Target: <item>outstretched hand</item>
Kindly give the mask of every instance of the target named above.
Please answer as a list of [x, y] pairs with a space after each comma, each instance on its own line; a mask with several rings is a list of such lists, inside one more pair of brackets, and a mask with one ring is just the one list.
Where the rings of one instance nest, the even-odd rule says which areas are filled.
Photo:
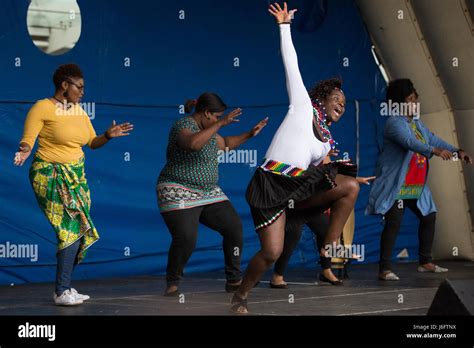
[[15, 153], [14, 162], [15, 165], [17, 166], [21, 166], [25, 163], [26, 159], [30, 156], [31, 152], [31, 148], [27, 147], [20, 146], [19, 149], [19, 151]]
[[467, 164], [472, 164], [473, 162], [473, 161], [472, 157], [465, 152], [466, 151], [460, 150], [458, 152], [459, 158]]
[[128, 123], [128, 122], [118, 125], [116, 123], [114, 119], [113, 122], [111, 126], [107, 129], [106, 133], [109, 138], [113, 138], [125, 136], [128, 136], [133, 129], [133, 124]]
[[278, 24], [283, 23], [290, 23], [294, 16], [294, 13], [298, 10], [296, 9], [295, 9], [288, 11], [287, 3], [285, 2], [284, 1], [284, 6], [282, 10], [281, 6], [277, 3], [275, 1], [274, 5], [270, 4], [269, 7], [268, 11], [274, 16]]
[[370, 185], [371, 181], [375, 180], [376, 178], [376, 176], [373, 176], [369, 177], [357, 177], [356, 179], [359, 184], [361, 184]]
[[438, 148], [434, 147], [432, 151], [433, 154], [443, 159], [444, 160], [451, 160], [453, 156], [453, 154], [449, 151], [445, 149]]
[[253, 137], [259, 134], [262, 129], [268, 124], [269, 117], [266, 117], [266, 118], [262, 120], [256, 125], [253, 128], [250, 132], [251, 136]]
[[241, 121], [236, 118], [242, 114], [242, 110], [239, 108], [237, 108], [233, 110], [228, 114], [222, 117], [219, 121], [219, 123], [220, 121], [222, 126], [226, 126], [234, 122], [238, 122]]

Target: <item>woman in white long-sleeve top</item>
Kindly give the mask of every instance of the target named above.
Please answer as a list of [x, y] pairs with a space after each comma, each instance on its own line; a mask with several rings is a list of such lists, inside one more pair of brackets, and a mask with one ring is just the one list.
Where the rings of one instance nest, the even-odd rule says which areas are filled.
[[[341, 114], [341, 110], [337, 107], [326, 110], [312, 101], [306, 89], [299, 71], [296, 52], [291, 39], [290, 21], [295, 10], [288, 11], [286, 2], [283, 9], [276, 3], [270, 6], [269, 11], [276, 19], [279, 26], [281, 41], [281, 51], [284, 65], [290, 105], [288, 113], [273, 138], [262, 165], [257, 169], [247, 189], [246, 197], [249, 204], [256, 229], [260, 239], [261, 248], [251, 260], [241, 284], [233, 297], [231, 310], [235, 313], [247, 313], [247, 295], [264, 273], [279, 257], [283, 249], [286, 218], [285, 210], [296, 209], [302, 212], [301, 216], [308, 214], [319, 214], [328, 208], [332, 208], [328, 231], [324, 245], [330, 245], [337, 241], [354, 206], [359, 190], [359, 186], [355, 178], [357, 167], [345, 161], [332, 162], [328, 164], [321, 164], [331, 149], [332, 141], [329, 129], [320, 124], [313, 124], [313, 115], [319, 113]], [[323, 247], [321, 254], [326, 255]]]

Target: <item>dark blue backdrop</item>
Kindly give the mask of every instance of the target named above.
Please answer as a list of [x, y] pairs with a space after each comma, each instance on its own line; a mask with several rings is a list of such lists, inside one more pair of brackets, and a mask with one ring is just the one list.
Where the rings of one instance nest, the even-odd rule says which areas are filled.
[[[78, 0], [82, 17], [82, 34], [75, 48], [62, 56], [48, 56], [34, 46], [27, 32], [26, 16], [29, 0], [3, 0], [0, 16], [0, 178], [0, 244], [38, 244], [40, 258], [35, 262], [22, 258], [0, 258], [0, 283], [16, 283], [54, 280], [56, 240], [51, 228], [37, 206], [27, 175], [30, 160], [23, 168], [13, 167], [12, 160], [20, 139], [25, 116], [34, 101], [52, 95], [51, 77], [57, 65], [68, 62], [79, 63], [86, 77], [86, 101], [96, 102], [96, 116], [93, 123], [98, 133], [103, 132], [113, 120], [134, 122], [135, 130], [130, 137], [117, 140], [94, 152], [86, 150], [86, 169], [92, 195], [92, 215], [102, 239], [91, 248], [84, 265], [77, 269], [75, 278], [91, 278], [164, 273], [170, 237], [158, 212], [154, 189], [157, 176], [163, 166], [169, 126], [180, 116], [179, 105], [207, 90], [216, 91], [232, 107], [240, 106], [245, 110], [240, 122], [223, 130], [223, 135], [245, 132], [266, 115], [270, 117], [270, 123], [259, 136], [246, 143], [243, 149], [256, 149], [261, 159], [287, 109], [287, 98], [279, 45], [278, 31], [267, 11], [268, 1], [136, 1], [122, 0], [106, 1]], [[380, 149], [383, 120], [378, 114], [378, 99], [383, 97], [385, 85], [371, 54], [371, 41], [354, 2], [349, 0], [291, 1], [290, 7], [299, 7], [293, 33], [301, 71], [307, 88], [318, 80], [338, 75], [344, 79], [344, 89], [349, 101], [346, 114], [333, 130], [341, 151], [347, 151], [353, 159], [356, 154], [356, 122], [354, 99], [360, 102], [360, 175], [371, 175]], [[259, 246], [244, 195], [245, 189], [254, 169], [247, 164], [221, 164], [220, 184], [242, 217], [244, 228], [243, 268]], [[186, 272], [223, 270], [223, 259], [220, 236], [214, 232], [201, 227], [196, 249], [187, 267]], [[365, 244], [366, 262], [376, 262], [381, 228], [380, 218], [363, 216], [369, 188], [363, 186], [356, 208], [356, 243]], [[310, 233], [306, 231], [292, 259], [292, 265], [314, 267], [316, 258]], [[413, 217], [408, 217], [399, 237], [396, 252], [405, 247], [414, 257], [416, 241]], [[125, 57], [130, 58], [131, 67], [124, 66]], [[343, 67], [343, 57], [349, 58], [349, 66]], [[179, 19], [179, 10], [184, 10], [185, 20]], [[21, 67], [15, 66], [15, 58], [21, 58]], [[239, 67], [234, 66], [235, 58], [239, 58]], [[130, 161], [125, 160], [126, 153], [130, 153]]]

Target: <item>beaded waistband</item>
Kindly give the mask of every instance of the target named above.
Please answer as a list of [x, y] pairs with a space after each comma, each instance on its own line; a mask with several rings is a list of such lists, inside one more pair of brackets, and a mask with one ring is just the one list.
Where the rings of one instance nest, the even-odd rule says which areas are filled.
[[273, 173], [281, 175], [285, 175], [295, 177], [300, 176], [306, 171], [297, 167], [280, 162], [268, 159], [267, 158], [261, 166], [259, 167], [266, 171], [269, 171]]

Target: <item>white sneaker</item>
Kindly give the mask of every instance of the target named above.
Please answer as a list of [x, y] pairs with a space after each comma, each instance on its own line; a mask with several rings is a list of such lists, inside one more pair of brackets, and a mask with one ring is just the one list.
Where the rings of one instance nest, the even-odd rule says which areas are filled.
[[428, 269], [420, 265], [419, 267], [418, 265], [418, 272], [425, 273], [423, 272], [440, 273], [448, 272], [448, 269], [446, 268], [441, 267], [435, 264], [433, 269]]
[[72, 288], [71, 287], [71, 292], [76, 298], [80, 300], [85, 301], [91, 298], [89, 297], [91, 296], [87, 295], [78, 293], [76, 289]]
[[400, 278], [394, 273], [390, 271], [391, 272], [383, 273], [379, 274], [379, 278], [380, 280], [389, 281], [398, 281]]
[[72, 306], [79, 305], [83, 303], [83, 300], [81, 300], [75, 297], [71, 290], [66, 290], [59, 296], [57, 296], [55, 292], [54, 295], [54, 301], [56, 305], [61, 306]]

